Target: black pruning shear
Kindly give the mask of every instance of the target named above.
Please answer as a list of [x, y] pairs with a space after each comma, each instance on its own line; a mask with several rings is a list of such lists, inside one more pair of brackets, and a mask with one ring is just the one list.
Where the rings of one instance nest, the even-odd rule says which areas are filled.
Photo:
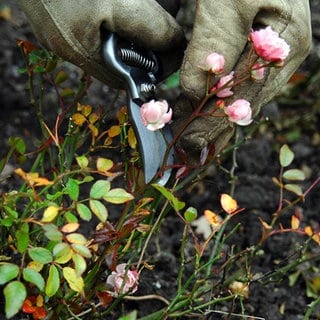
[[[107, 34], [103, 43], [103, 52], [104, 61], [110, 72], [125, 84], [127, 90], [129, 118], [133, 126], [138, 142], [138, 146], [143, 166], [144, 180], [146, 184], [154, 180], [158, 184], [165, 185], [168, 181], [171, 175], [171, 168], [174, 161], [174, 153], [172, 148], [167, 155], [168, 144], [172, 139], [171, 131], [167, 127], [160, 131], [150, 131], [143, 125], [140, 112], [140, 106], [144, 103], [152, 99], [156, 88], [161, 70], [156, 55], [151, 51], [147, 51], [137, 47], [133, 44], [123, 40], [116, 34], [111, 32]], [[160, 172], [161, 168], [165, 168], [164, 172]]]

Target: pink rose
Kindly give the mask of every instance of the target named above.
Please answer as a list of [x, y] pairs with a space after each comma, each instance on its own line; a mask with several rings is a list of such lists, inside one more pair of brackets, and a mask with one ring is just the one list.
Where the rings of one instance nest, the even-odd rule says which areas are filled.
[[213, 74], [218, 74], [222, 72], [224, 67], [225, 61], [224, 56], [219, 54], [215, 52], [213, 52], [207, 56], [205, 61], [208, 71], [212, 73]]
[[252, 41], [256, 54], [266, 61], [283, 63], [290, 51], [290, 46], [286, 42], [286, 41], [279, 37], [278, 33], [272, 30], [273, 29], [269, 26], [264, 29], [259, 30], [251, 32], [251, 33], [248, 39]]
[[130, 270], [126, 270], [127, 266], [127, 263], [123, 263], [116, 266], [116, 271], [113, 271], [108, 277], [106, 283], [112, 287], [114, 291], [115, 295], [124, 294], [129, 293], [127, 292], [133, 293], [137, 291], [138, 287], [138, 280], [139, 276], [138, 272]]
[[[233, 95], [233, 91], [231, 90], [232, 88], [233, 82], [232, 80], [234, 76], [234, 72], [231, 72], [231, 73], [225, 76], [221, 77], [221, 78], [216, 85], [211, 88], [210, 92], [216, 91], [217, 90], [216, 96], [220, 98], [225, 98]], [[220, 90], [218, 89], [222, 88], [222, 87], [226, 85], [226, 87]]]
[[172, 117], [172, 111], [171, 107], [170, 110], [166, 100], [158, 101], [152, 100], [148, 102], [143, 104], [140, 109], [142, 120], [143, 125], [147, 127], [147, 129], [152, 130], [150, 131], [155, 131], [164, 127], [164, 125], [170, 121]]
[[249, 125], [252, 121], [252, 109], [251, 109], [249, 101], [248, 101], [244, 99], [238, 99], [230, 105], [224, 108], [225, 112], [228, 116], [230, 121], [242, 126], [244, 126]]
[[254, 80], [258, 81], [263, 79], [265, 75], [265, 67], [260, 63], [255, 63], [252, 68], [250, 72], [251, 74], [251, 78]]

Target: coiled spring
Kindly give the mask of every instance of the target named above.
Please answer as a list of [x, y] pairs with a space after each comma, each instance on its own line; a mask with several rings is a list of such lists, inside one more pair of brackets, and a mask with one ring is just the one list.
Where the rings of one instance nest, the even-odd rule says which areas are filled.
[[129, 65], [137, 67], [147, 71], [147, 72], [152, 71], [155, 65], [155, 61], [150, 58], [144, 56], [138, 52], [134, 50], [125, 48], [121, 48], [120, 51], [120, 57], [122, 61]]

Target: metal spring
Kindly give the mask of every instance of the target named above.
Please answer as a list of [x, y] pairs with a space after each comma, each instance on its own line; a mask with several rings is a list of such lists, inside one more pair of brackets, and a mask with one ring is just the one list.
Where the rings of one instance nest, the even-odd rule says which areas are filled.
[[155, 65], [155, 61], [149, 58], [144, 56], [136, 51], [131, 49], [121, 48], [120, 51], [120, 56], [121, 60], [129, 65], [141, 68], [147, 71], [152, 71]]
[[154, 92], [156, 88], [155, 84], [149, 83], [142, 83], [141, 86], [141, 90], [144, 94], [148, 95], [152, 95]]

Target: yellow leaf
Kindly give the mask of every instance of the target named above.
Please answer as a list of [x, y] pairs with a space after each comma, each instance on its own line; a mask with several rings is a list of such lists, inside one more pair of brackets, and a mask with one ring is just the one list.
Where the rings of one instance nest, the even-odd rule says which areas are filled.
[[45, 186], [53, 184], [53, 182], [48, 180], [48, 179], [41, 177], [39, 177], [39, 174], [35, 172], [30, 172], [28, 173], [23, 170], [24, 169], [18, 168], [14, 171], [14, 172], [21, 177], [28, 183], [32, 186]]
[[85, 117], [87, 117], [91, 114], [92, 110], [92, 107], [89, 105], [83, 105], [79, 103], [77, 105], [77, 110], [82, 113]]
[[120, 126], [118, 125], [113, 125], [115, 126], [111, 126], [108, 130], [107, 133], [108, 131], [108, 136], [112, 138], [118, 136], [120, 134], [121, 130]]
[[116, 116], [120, 124], [123, 124], [127, 122], [128, 120], [128, 116], [127, 107], [123, 107], [118, 111]]
[[299, 228], [300, 224], [300, 220], [294, 215], [292, 215], [291, 220], [291, 227], [293, 230], [297, 230]]
[[225, 211], [229, 214], [231, 214], [235, 212], [238, 208], [238, 206], [237, 201], [230, 196], [231, 195], [226, 194], [222, 194], [220, 198], [220, 202], [223, 209]]
[[50, 222], [54, 220], [58, 214], [59, 210], [59, 207], [55, 206], [50, 206], [45, 209], [43, 216], [41, 220], [43, 222]]
[[220, 218], [217, 214], [210, 210], [206, 210], [205, 209], [204, 214], [207, 220], [212, 226], [216, 226], [220, 224], [221, 219]]
[[91, 132], [93, 137], [97, 137], [99, 133], [98, 128], [92, 124], [90, 122], [89, 126], [88, 126]]
[[70, 243], [84, 245], [86, 244], [87, 240], [82, 234], [78, 233], [72, 233], [67, 235], [66, 234], [66, 238]]
[[84, 284], [83, 278], [81, 276], [77, 276], [77, 274], [75, 270], [69, 267], [64, 267], [63, 270], [63, 275], [64, 277], [67, 281], [71, 289], [79, 293], [81, 293], [83, 292]]
[[308, 236], [312, 236], [314, 234], [312, 228], [310, 226], [306, 226], [304, 230], [305, 232]]
[[100, 157], [97, 160], [96, 167], [97, 165], [97, 170], [101, 172], [105, 172], [109, 170], [113, 167], [113, 161], [109, 159]]
[[136, 149], [137, 141], [134, 131], [132, 127], [130, 127], [128, 131], [128, 141], [129, 145], [132, 149]]
[[98, 114], [94, 113], [91, 113], [89, 117], [89, 122], [92, 124], [94, 124], [97, 120], [98, 122], [99, 118]]
[[61, 228], [62, 233], [63, 232], [66, 233], [70, 233], [75, 231], [79, 228], [80, 224], [78, 223], [69, 223], [65, 225]]
[[87, 119], [81, 114], [79, 113], [75, 113], [74, 115], [73, 113], [72, 119], [76, 125], [81, 126], [85, 123]]

